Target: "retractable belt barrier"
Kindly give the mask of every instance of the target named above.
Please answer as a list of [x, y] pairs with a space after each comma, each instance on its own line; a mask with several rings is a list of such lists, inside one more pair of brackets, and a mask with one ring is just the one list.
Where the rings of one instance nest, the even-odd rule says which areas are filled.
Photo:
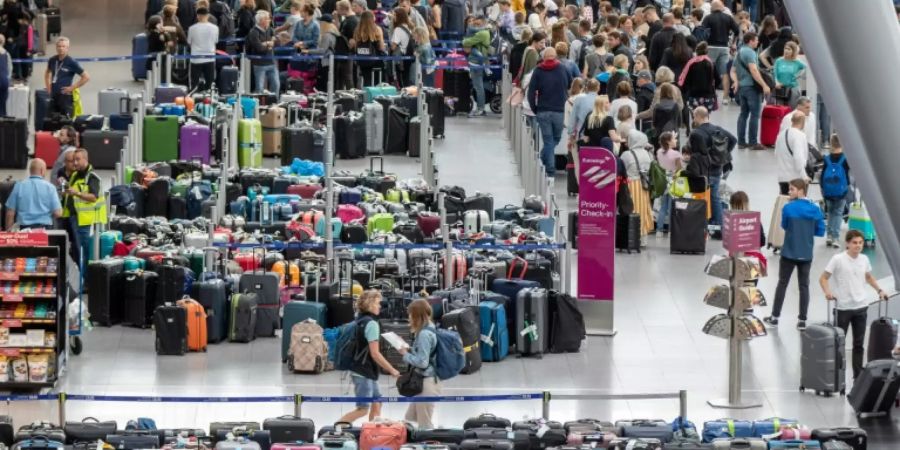
[[[522, 251], [551, 250], [566, 250], [566, 244], [471, 244], [453, 243], [453, 249], [472, 250], [499, 250]], [[326, 243], [280, 242], [275, 242], [270, 244], [252, 243], [214, 243], [212, 246], [231, 249], [240, 249], [244, 248], [253, 249], [264, 248], [268, 250], [299, 249], [325, 249]], [[397, 249], [408, 250], [419, 249], [442, 250], [446, 247], [444, 243], [424, 244], [405, 243], [371, 244], [348, 244], [334, 243], [334, 248], [371, 249]]]
[[66, 402], [71, 401], [158, 403], [289, 403], [294, 405], [294, 415], [302, 418], [302, 403], [451, 403], [540, 400], [542, 404], [542, 417], [546, 420], [550, 419], [550, 400], [644, 400], [677, 399], [679, 403], [679, 417], [687, 419], [687, 390], [681, 390], [677, 392], [625, 394], [553, 394], [549, 391], [512, 394], [439, 396], [420, 396], [414, 397], [392, 396], [370, 397], [304, 395], [299, 393], [291, 395], [271, 396], [146, 396], [69, 394], [64, 392], [47, 394], [27, 395], [12, 395], [0, 396], [0, 400], [8, 403], [42, 401], [56, 401], [59, 407], [58, 416], [59, 425], [66, 422]]

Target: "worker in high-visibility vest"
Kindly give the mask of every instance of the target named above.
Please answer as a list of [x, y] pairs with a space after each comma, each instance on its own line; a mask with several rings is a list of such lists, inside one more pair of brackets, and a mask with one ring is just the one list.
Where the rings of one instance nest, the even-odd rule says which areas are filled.
[[80, 264], [86, 265], [92, 258], [92, 250], [91, 229], [94, 224], [107, 224], [107, 214], [105, 198], [102, 193], [100, 179], [93, 170], [88, 161], [88, 152], [83, 148], [78, 148], [74, 153], [74, 170], [68, 178], [64, 191], [63, 202], [64, 206], [63, 217], [68, 219], [67, 229], [71, 243], [73, 260]]

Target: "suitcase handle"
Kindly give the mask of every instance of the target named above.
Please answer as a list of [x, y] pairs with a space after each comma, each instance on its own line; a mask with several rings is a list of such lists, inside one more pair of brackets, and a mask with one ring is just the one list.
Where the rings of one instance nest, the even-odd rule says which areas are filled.
[[384, 172], [384, 158], [381, 156], [374, 156], [370, 157], [370, 173], [374, 174], [375, 173], [374, 168], [374, 164], [376, 160], [378, 160], [380, 164], [380, 171], [377, 173], [383, 174]]
[[127, 95], [119, 99], [119, 110], [120, 114], [127, 115], [131, 115], [131, 98]]

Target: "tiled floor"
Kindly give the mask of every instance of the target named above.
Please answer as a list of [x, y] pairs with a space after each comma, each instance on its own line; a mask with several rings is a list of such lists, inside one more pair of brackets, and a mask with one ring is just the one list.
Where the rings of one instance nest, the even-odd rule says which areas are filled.
[[[763, 407], [746, 411], [725, 411], [709, 408], [706, 400], [725, 396], [727, 387], [727, 344], [700, 332], [702, 324], [717, 311], [702, 304], [702, 295], [713, 282], [701, 272], [707, 256], [669, 256], [665, 237], [651, 237], [649, 249], [639, 254], [616, 256], [615, 338], [589, 338], [581, 354], [547, 355], [541, 360], [509, 358], [501, 363], [487, 364], [475, 375], [458, 377], [445, 384], [445, 394], [487, 394], [547, 391], [570, 393], [646, 393], [688, 390], [688, 415], [696, 422], [720, 417], [755, 418], [773, 416], [796, 417], [809, 426], [850, 425], [858, 422], [844, 397], [818, 398], [810, 393], [799, 393], [799, 333], [793, 328], [797, 307], [796, 287], [791, 287], [781, 328], [744, 346], [744, 395], [761, 401]], [[349, 394], [347, 381], [335, 372], [315, 377], [289, 374], [278, 359], [278, 339], [260, 339], [251, 344], [224, 344], [211, 347], [208, 353], [176, 357], [155, 357], [151, 331], [118, 328], [90, 330], [85, 337], [85, 353], [72, 359], [58, 390], [83, 394], [185, 395], [220, 395]], [[446, 140], [435, 142], [441, 183], [462, 185], [469, 191], [493, 192], [496, 205], [521, 202], [521, 187], [497, 116], [482, 119], [448, 118]], [[74, 56], [129, 55], [131, 36], [139, 30], [144, 2], [113, 0], [70, 0], [63, 4], [65, 33], [71, 38]], [[69, 419], [89, 415], [123, 421], [138, 416], [154, 416], [161, 426], [202, 425], [214, 419], [260, 419], [292, 411], [291, 405], [263, 404], [132, 404], [70, 401], [66, 409]], [[559, 420], [588, 416], [601, 418], [676, 417], [679, 408], [675, 400], [638, 401], [559, 401], [552, 401], [551, 416]], [[752, 207], [760, 209], [767, 224], [776, 190], [773, 152], [736, 151], [736, 170], [727, 184], [750, 193]], [[450, 426], [479, 411], [490, 411], [516, 419], [541, 414], [540, 401], [507, 402], [484, 404], [441, 404], [436, 422]], [[111, 85], [137, 90], [142, 86], [131, 81], [128, 63], [86, 63], [93, 80], [83, 91], [86, 111], [95, 111], [97, 90]], [[0, 407], [0, 415], [9, 409], [18, 423], [57, 416], [54, 404], [18, 403]], [[873, 436], [871, 448], [897, 448], [896, 422], [876, 419], [862, 422]], [[345, 404], [305, 404], [302, 412], [320, 424], [329, 423], [352, 406]], [[418, 175], [418, 163], [403, 157], [388, 157], [386, 167], [406, 178]], [[812, 287], [811, 320], [825, 319], [825, 303], [817, 285]], [[714, 114], [714, 120], [733, 130], [738, 107], [732, 106]], [[819, 244], [812, 274], [817, 277], [832, 251]], [[871, 253], [878, 277], [891, 273], [877, 249]], [[575, 200], [566, 198], [562, 176], [557, 181], [557, 195], [566, 209], [575, 207]], [[365, 160], [339, 161], [338, 167], [362, 171]], [[776, 280], [768, 277], [759, 284], [771, 301]], [[387, 405], [385, 415], [399, 418], [404, 405]], [[777, 273], [778, 257], [770, 257], [771, 272]], [[383, 379], [383, 394], [396, 394]], [[709, 242], [708, 255], [717, 251], [718, 242]]]

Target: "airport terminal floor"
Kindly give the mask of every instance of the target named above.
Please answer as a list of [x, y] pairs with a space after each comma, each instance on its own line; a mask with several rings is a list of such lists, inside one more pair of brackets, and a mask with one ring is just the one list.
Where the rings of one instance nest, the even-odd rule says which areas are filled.
[[[775, 416], [795, 418], [809, 427], [862, 425], [869, 433], [869, 449], [895, 448], [900, 440], [900, 424], [892, 418], [858, 419], [844, 396], [823, 397], [798, 390], [800, 375], [800, 333], [794, 326], [799, 304], [795, 278], [791, 281], [780, 326], [744, 345], [743, 396], [762, 405], [748, 410], [722, 410], [709, 407], [708, 400], [728, 396], [728, 349], [725, 341], [704, 334], [700, 328], [717, 311], [703, 304], [703, 296], [714, 281], [703, 272], [706, 261], [721, 250], [720, 241], [708, 241], [706, 255], [669, 255], [667, 236], [650, 236], [647, 248], [637, 254], [616, 254], [614, 337], [588, 337], [580, 353], [546, 355], [541, 359], [510, 357], [499, 363], [486, 364], [475, 374], [456, 377], [444, 384], [443, 395], [477, 395], [546, 392], [557, 394], [630, 394], [687, 391], [687, 417], [697, 424], [722, 417], [753, 419]], [[181, 357], [157, 357], [151, 331], [120, 327], [97, 327], [85, 332], [83, 354], [71, 357], [56, 390], [72, 394], [103, 395], [190, 396], [353, 395], [349, 378], [338, 371], [315, 375], [291, 374], [277, 356], [281, 339], [259, 339], [249, 344], [223, 344]], [[498, 114], [477, 118], [455, 117], [447, 119], [446, 138], [434, 140], [440, 183], [463, 186], [470, 192], [492, 192], [497, 206], [521, 201], [523, 190]], [[138, 416], [154, 417], [160, 427], [203, 427], [213, 420], [256, 420], [291, 413], [294, 405], [273, 403], [144, 403], [69, 401], [65, 412], [70, 419], [91, 416], [123, 422]], [[144, 2], [137, 0], [66, 0], [63, 31], [71, 40], [71, 53], [74, 57], [129, 55], [132, 35], [141, 29]], [[602, 419], [657, 418], [671, 420], [679, 414], [678, 400], [559, 400], [551, 401], [550, 418], [561, 421], [585, 417]], [[761, 211], [763, 224], [768, 224], [778, 189], [774, 151], [735, 150], [734, 172], [727, 180], [728, 187], [749, 193], [751, 210]], [[517, 420], [541, 416], [541, 400], [479, 402], [475, 403], [438, 403], [434, 424], [452, 426], [483, 411]], [[81, 91], [86, 112], [95, 110], [98, 90], [111, 86], [140, 91], [144, 85], [132, 81], [128, 61], [84, 64], [92, 79]], [[41, 419], [56, 420], [57, 405], [52, 402], [15, 402], [0, 406], [0, 414], [11, 414], [18, 425]], [[302, 413], [320, 425], [329, 424], [353, 408], [352, 404], [304, 403]], [[387, 157], [384, 165], [402, 178], [418, 176], [419, 164], [408, 157]], [[810, 322], [825, 321], [828, 309], [819, 285], [813, 281], [811, 288]], [[815, 281], [836, 249], [827, 248], [823, 239], [817, 237], [811, 277]], [[777, 280], [778, 257], [768, 251], [770, 276], [758, 283], [771, 304]], [[739, 108], [731, 104], [712, 114], [712, 121], [733, 131]], [[565, 172], [559, 170], [555, 185], [556, 196], [563, 210], [577, 208], [576, 200], [565, 194]], [[878, 279], [891, 273], [878, 247], [866, 250]], [[368, 161], [340, 159], [335, 168], [361, 172]], [[383, 416], [402, 419], [406, 404], [386, 404]], [[36, 64], [32, 87], [41, 87], [44, 64]], [[397, 395], [391, 380], [381, 377], [383, 395]], [[755, 311], [758, 317], [769, 315], [769, 306]], [[24, 171], [5, 171], [1, 175], [24, 176]], [[103, 171], [107, 187], [113, 172]], [[274, 159], [264, 164], [275, 167]]]

